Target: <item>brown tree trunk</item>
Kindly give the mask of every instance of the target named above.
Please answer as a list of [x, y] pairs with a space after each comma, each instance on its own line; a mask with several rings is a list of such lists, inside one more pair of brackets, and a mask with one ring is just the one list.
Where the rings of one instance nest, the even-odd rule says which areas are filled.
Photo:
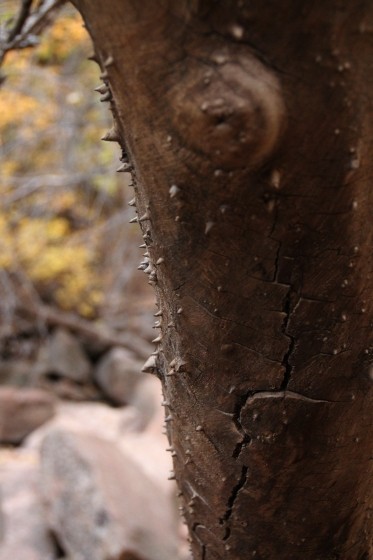
[[372, 401], [373, 371], [371, 274], [372, 270], [372, 190], [370, 174], [373, 139], [373, 3], [367, 0], [285, 1], [142, 0], [75, 0], [93, 39], [116, 122], [109, 138], [120, 142], [132, 169], [138, 218], [151, 259], [146, 271], [155, 287], [160, 327], [156, 357], [167, 403], [167, 429], [195, 559], [346, 560], [372, 559]]

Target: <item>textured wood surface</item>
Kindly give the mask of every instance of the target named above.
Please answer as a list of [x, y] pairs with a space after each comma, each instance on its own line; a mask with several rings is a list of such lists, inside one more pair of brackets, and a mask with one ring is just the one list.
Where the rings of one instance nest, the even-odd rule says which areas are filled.
[[372, 217], [371, 158], [373, 138], [372, 108], [373, 8], [370, 2], [328, 0], [323, 3], [288, 1], [251, 2], [94, 0], [75, 0], [92, 36], [116, 122], [108, 140], [119, 140], [124, 152], [122, 170], [132, 169], [136, 207], [135, 220], [140, 223], [149, 256], [143, 266], [154, 286], [159, 308], [155, 356], [166, 399], [166, 425], [184, 512], [190, 531], [196, 560], [245, 560], [252, 557], [263, 560], [372, 560], [372, 318]]

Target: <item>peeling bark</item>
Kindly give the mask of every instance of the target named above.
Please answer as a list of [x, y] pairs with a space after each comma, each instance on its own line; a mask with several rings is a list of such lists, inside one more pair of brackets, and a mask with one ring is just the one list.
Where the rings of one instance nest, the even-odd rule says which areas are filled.
[[372, 318], [372, 190], [370, 186], [370, 163], [373, 138], [371, 73], [373, 8], [370, 2], [328, 0], [322, 4], [291, 1], [265, 3], [227, 0], [223, 2], [99, 0], [75, 0], [93, 39], [104, 82], [103, 100], [111, 103], [115, 124], [105, 139], [122, 145], [122, 164], [117, 171], [132, 171], [136, 210], [133, 221], [140, 224], [147, 254], [141, 266], [156, 290], [160, 331], [154, 353], [166, 400], [166, 427], [195, 559], [213, 560], [272, 559], [364, 560], [373, 558], [372, 539]]

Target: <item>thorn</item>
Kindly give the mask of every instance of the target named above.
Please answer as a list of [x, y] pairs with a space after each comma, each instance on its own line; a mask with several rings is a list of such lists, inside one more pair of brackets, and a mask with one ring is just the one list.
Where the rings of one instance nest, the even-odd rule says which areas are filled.
[[149, 216], [148, 212], [146, 212], [139, 218], [139, 222], [144, 222], [142, 221], [150, 220], [150, 216]]
[[170, 370], [169, 372], [164, 375], [167, 377], [168, 377], [176, 375], [175, 371], [174, 370]]
[[160, 257], [156, 262], [157, 265], [159, 265], [163, 263], [164, 262], [164, 258], [162, 257]]
[[99, 63], [99, 60], [96, 54], [94, 52], [92, 55], [88, 56], [87, 60], [93, 61], [94, 62]]
[[108, 92], [109, 91], [108, 87], [104, 84], [100, 84], [99, 86], [94, 89], [94, 91], [100, 93], [100, 94], [104, 94]]
[[[129, 163], [127, 163], [125, 162], [117, 168], [116, 172], [130, 172], [133, 168], [133, 166]], [[133, 184], [131, 185], [131, 184], [128, 186], [134, 186]]]
[[136, 204], [136, 200], [134, 197], [132, 200], [128, 202], [128, 205], [131, 206], [135, 206]]
[[159, 350], [155, 350], [155, 351], [151, 353], [151, 356], [158, 356], [159, 354]]
[[115, 127], [112, 127], [101, 139], [101, 140], [106, 141], [119, 142], [120, 140], [117, 131]]
[[161, 326], [162, 326], [160, 321], [157, 321], [152, 328], [155, 329], [161, 328]]
[[199, 425], [194, 429], [197, 431], [202, 431], [202, 429], [203, 429], [201, 425]]
[[156, 361], [156, 357], [152, 355], [146, 360], [146, 361], [141, 370], [141, 372], [146, 373], [155, 374], [157, 371]]
[[158, 317], [163, 315], [163, 312], [160, 310], [153, 315], [154, 317]]
[[167, 327], [170, 328], [175, 327], [175, 324], [171, 321], [172, 322], [168, 323]]
[[103, 66], [106, 68], [114, 64], [114, 60], [112, 56], [110, 56], [104, 61]]
[[136, 217], [132, 218], [129, 222], [130, 223], [134, 223], [138, 222], [138, 217]]
[[151, 343], [157, 343], [161, 342], [162, 338], [162, 335], [160, 335], [151, 341], [153, 342]]
[[175, 367], [176, 363], [176, 359], [174, 359], [169, 363], [171, 364], [169, 364], [171, 368]]
[[177, 457], [177, 453], [178, 452], [175, 451], [171, 452], [171, 457]]
[[110, 91], [109, 89], [100, 99], [100, 102], [107, 102], [111, 100], [112, 99], [112, 95]]
[[150, 255], [148, 251], [144, 252], [146, 253], [143, 253], [144, 258], [145, 257], [149, 257]]
[[181, 314], [183, 312], [183, 308], [182, 307], [178, 308], [177, 313], [177, 314]]
[[100, 78], [100, 79], [105, 80], [109, 77], [108, 72], [105, 70], [101, 73]]
[[169, 190], [169, 192], [170, 198], [174, 198], [177, 195], [180, 190], [176, 185], [172, 185]]
[[147, 247], [147, 246], [145, 243], [141, 245], [138, 247], [142, 249]]
[[168, 480], [175, 480], [176, 478], [174, 473], [172, 472], [174, 471], [171, 471], [172, 475], [171, 473], [170, 476], [169, 475]]
[[173, 419], [172, 415], [168, 415], [165, 419], [166, 424], [167, 422], [171, 422]]
[[211, 231], [212, 227], [216, 224], [214, 222], [210, 221], [206, 223], [205, 230], [205, 234], [207, 234]]
[[174, 450], [174, 448], [172, 446], [165, 449], [167, 450], [165, 451], [169, 452], [173, 452]]
[[167, 406], [167, 408], [170, 404], [169, 401], [165, 400], [164, 399], [161, 403], [161, 406]]
[[137, 268], [139, 270], [143, 270], [148, 266], [144, 264], [140, 264]]

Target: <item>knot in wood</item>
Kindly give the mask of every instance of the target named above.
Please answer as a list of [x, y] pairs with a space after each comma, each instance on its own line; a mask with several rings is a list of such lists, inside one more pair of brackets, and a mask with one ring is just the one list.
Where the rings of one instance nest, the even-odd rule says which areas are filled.
[[173, 122], [183, 144], [197, 154], [202, 155], [214, 165], [228, 169], [247, 167], [251, 168], [259, 166], [273, 154], [284, 126], [285, 110], [279, 81], [274, 72], [267, 68], [253, 56], [247, 54], [233, 59], [226, 58], [223, 63], [210, 67], [196, 63], [191, 63], [182, 81], [173, 89], [171, 102]]

